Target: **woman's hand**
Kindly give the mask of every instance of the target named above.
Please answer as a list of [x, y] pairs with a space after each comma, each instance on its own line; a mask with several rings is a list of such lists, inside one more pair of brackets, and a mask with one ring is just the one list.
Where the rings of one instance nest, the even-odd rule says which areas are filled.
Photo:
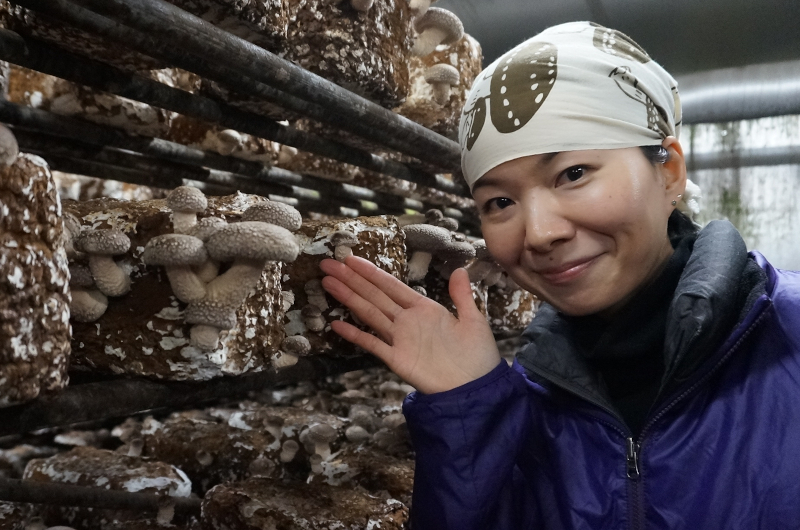
[[450, 278], [449, 291], [458, 313], [458, 319], [441, 305], [415, 291], [397, 279], [362, 258], [351, 256], [343, 263], [328, 258], [321, 263], [321, 269], [328, 275], [321, 281], [325, 290], [352, 311], [356, 317], [374, 330], [378, 337], [365, 332], [343, 321], [332, 321], [332, 329], [345, 339], [369, 351], [384, 361], [392, 371], [421, 392], [429, 394], [453, 389], [487, 374], [499, 363], [500, 357], [495, 341], [485, 317], [475, 306], [467, 272], [463, 269], [456, 270]]

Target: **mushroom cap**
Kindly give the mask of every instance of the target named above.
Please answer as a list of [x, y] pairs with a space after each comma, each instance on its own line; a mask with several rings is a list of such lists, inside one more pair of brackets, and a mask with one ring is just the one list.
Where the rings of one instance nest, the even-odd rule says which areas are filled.
[[307, 434], [307, 439], [313, 443], [330, 443], [336, 440], [338, 436], [336, 429], [325, 423], [318, 423], [310, 427]]
[[441, 210], [434, 208], [425, 211], [425, 222], [428, 224], [437, 224], [437, 222], [444, 218], [444, 214]]
[[86, 265], [75, 263], [70, 263], [68, 267], [69, 268], [70, 278], [69, 285], [73, 287], [89, 288], [94, 285], [94, 280], [90, 271]]
[[285, 228], [272, 224], [256, 221], [245, 221], [231, 224], [221, 228], [211, 235], [206, 243], [208, 253], [212, 259], [219, 261], [229, 261], [235, 259], [243, 259], [290, 262], [294, 261], [299, 253], [299, 247], [295, 238], [290, 231]]
[[81, 230], [81, 223], [79, 219], [73, 214], [69, 212], [64, 211], [62, 217], [64, 225], [65, 230], [69, 233], [69, 237], [72, 238], [76, 237], [80, 234]]
[[207, 199], [201, 190], [191, 186], [179, 186], [171, 191], [166, 198], [167, 205], [172, 211], [183, 212], [191, 212], [196, 213], [203, 212], [207, 206]]
[[451, 240], [450, 231], [444, 228], [428, 224], [405, 225], [402, 230], [405, 234], [407, 247], [412, 250], [428, 252], [432, 252], [440, 250], [450, 244]]
[[157, 236], [149, 240], [143, 252], [142, 259], [146, 265], [176, 266], [197, 265], [207, 260], [208, 256], [202, 240], [190, 235], [169, 233]]
[[452, 12], [441, 8], [430, 7], [424, 14], [415, 21], [415, 29], [420, 33], [429, 28], [434, 28], [439, 29], [445, 33], [445, 39], [440, 43], [445, 44], [450, 44], [462, 38], [464, 33], [463, 25], [459, 18]]
[[333, 233], [330, 238], [331, 243], [335, 246], [353, 246], [357, 244], [358, 240], [355, 234], [349, 231], [344, 230], [340, 230]]
[[185, 322], [191, 324], [201, 324], [216, 327], [220, 329], [231, 329], [236, 326], [237, 320], [235, 308], [223, 303], [207, 300], [190, 303], [187, 307], [184, 316]]
[[444, 217], [436, 223], [438, 227], [439, 226], [447, 229], [453, 231], [458, 230], [459, 224], [457, 220], [453, 218], [449, 217]]
[[204, 242], [215, 232], [227, 224], [226, 220], [216, 217], [206, 217], [198, 220], [196, 225], [191, 228], [187, 233], [199, 239]]
[[451, 65], [445, 63], [441, 63], [430, 67], [424, 73], [425, 81], [432, 84], [435, 83], [445, 83], [452, 86], [458, 85], [460, 81], [460, 74], [458, 70]]
[[301, 335], [288, 336], [282, 341], [281, 348], [284, 351], [293, 355], [300, 356], [308, 354], [311, 350], [311, 345], [307, 338]]
[[322, 286], [320, 278], [315, 278], [310, 280], [304, 284], [304, 293], [311, 295], [319, 294], [323, 294], [326, 292]]
[[244, 211], [241, 221], [257, 221], [269, 223], [282, 227], [293, 232], [298, 230], [302, 224], [302, 217], [298, 210], [290, 205], [277, 201], [267, 201], [251, 206]]
[[109, 256], [122, 254], [128, 251], [131, 243], [129, 238], [122, 231], [114, 229], [97, 229], [83, 232], [75, 239], [73, 245], [75, 249], [81, 252], [98, 255], [107, 255]]
[[444, 260], [462, 260], [466, 261], [475, 257], [476, 251], [472, 244], [465, 241], [450, 241], [437, 255]]
[[301, 315], [305, 318], [312, 318], [321, 317], [322, 313], [319, 307], [313, 304], [306, 304], [301, 310]]

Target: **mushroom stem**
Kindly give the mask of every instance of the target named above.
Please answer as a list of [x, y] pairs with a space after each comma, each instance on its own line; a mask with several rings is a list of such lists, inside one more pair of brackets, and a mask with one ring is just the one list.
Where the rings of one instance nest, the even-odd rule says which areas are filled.
[[111, 256], [103, 255], [93, 254], [89, 256], [89, 266], [96, 285], [101, 292], [107, 296], [121, 296], [129, 292], [131, 281], [128, 273], [118, 266]]
[[447, 104], [449, 100], [451, 92], [451, 85], [448, 83], [432, 83], [432, 90], [433, 98], [438, 104], [443, 106]]
[[191, 212], [183, 212], [173, 211], [172, 214], [173, 228], [175, 233], [184, 234], [188, 233], [197, 223], [197, 218], [195, 213]]
[[205, 283], [209, 283], [218, 276], [220, 265], [217, 261], [209, 259], [197, 266], [193, 269], [199, 280]]
[[334, 256], [336, 260], [340, 262], [344, 262], [347, 256], [353, 256], [352, 247], [345, 245], [337, 245], [334, 250]]
[[196, 302], [203, 299], [206, 295], [206, 285], [188, 265], [178, 265], [176, 266], [165, 266], [166, 273], [175, 296], [181, 301], [187, 303]]
[[261, 276], [267, 261], [244, 259], [236, 259], [231, 267], [223, 274], [216, 278], [207, 285], [207, 296], [209, 300], [218, 301], [236, 307], [242, 304], [251, 291], [255, 288]]
[[72, 319], [78, 322], [93, 322], [100, 318], [104, 313], [108, 306], [108, 299], [99, 291], [95, 289], [86, 289], [72, 286], [71, 291], [72, 301], [70, 305]]
[[202, 324], [197, 324], [192, 327], [190, 331], [190, 345], [207, 352], [216, 350], [218, 345], [220, 329], [214, 326]]
[[471, 282], [476, 283], [485, 279], [489, 275], [493, 268], [492, 263], [482, 260], [477, 260], [466, 267]]
[[433, 51], [447, 36], [447, 32], [441, 29], [433, 27], [429, 27], [420, 33], [414, 43], [411, 51], [413, 55], [420, 57], [424, 57]]
[[408, 262], [408, 281], [417, 281], [421, 280], [426, 276], [432, 257], [432, 253], [421, 251], [413, 252], [409, 261]]

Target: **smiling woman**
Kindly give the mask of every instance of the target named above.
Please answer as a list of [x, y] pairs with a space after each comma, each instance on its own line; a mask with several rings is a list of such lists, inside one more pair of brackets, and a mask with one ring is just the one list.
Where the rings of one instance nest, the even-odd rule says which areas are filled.
[[458, 317], [362, 259], [325, 260], [323, 287], [376, 332], [372, 335], [340, 321], [332, 324], [335, 332], [374, 353], [416, 389], [403, 406], [418, 458], [411, 517], [414, 530], [442, 529], [769, 528], [796, 527], [800, 517], [800, 406], [800, 273], [776, 270], [759, 253], [748, 253], [740, 236], [728, 222], [713, 222], [701, 230], [683, 212], [696, 208], [679, 138], [681, 114], [677, 83], [628, 36], [590, 23], [579, 22], [553, 27], [509, 51], [478, 76], [462, 115], [460, 132], [463, 171], [478, 206], [488, 251], [514, 281], [545, 301], [525, 335], [526, 343], [512, 367], [501, 361], [489, 327], [473, 301], [467, 272], [459, 268], [449, 279]]

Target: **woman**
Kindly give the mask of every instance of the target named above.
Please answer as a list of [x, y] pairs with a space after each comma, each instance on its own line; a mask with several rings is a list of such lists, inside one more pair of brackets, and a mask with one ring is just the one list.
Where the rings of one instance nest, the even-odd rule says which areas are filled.
[[333, 330], [373, 353], [418, 390], [403, 404], [417, 455], [412, 521], [414, 530], [441, 529], [798, 528], [800, 518], [800, 274], [775, 270], [760, 254], [748, 254], [740, 236], [728, 222], [712, 222], [700, 232], [677, 208], [685, 203], [686, 171], [679, 135], [680, 105], [675, 81], [626, 35], [588, 23], [569, 23], [549, 29], [507, 53], [483, 72], [473, 88], [461, 122], [462, 167], [480, 212], [483, 232], [491, 254], [516, 283], [546, 301], [525, 334], [527, 341], [512, 368], [501, 362], [489, 327], [473, 301], [466, 272], [458, 269], [451, 277], [450, 290], [459, 318], [363, 260], [324, 261], [324, 287], [377, 333], [375, 337], [343, 322], [334, 322]]

